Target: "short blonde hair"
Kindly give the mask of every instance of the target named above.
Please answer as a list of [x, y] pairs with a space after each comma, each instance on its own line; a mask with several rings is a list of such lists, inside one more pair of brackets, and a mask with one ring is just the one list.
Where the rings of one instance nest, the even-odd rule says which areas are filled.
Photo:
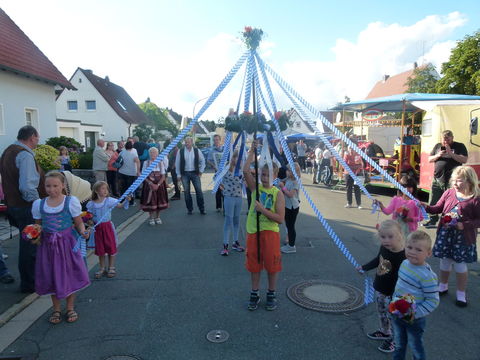
[[378, 239], [378, 232], [382, 231], [392, 231], [396, 233], [397, 235], [402, 241], [404, 243], [405, 241], [402, 230], [400, 225], [397, 221], [389, 219], [390, 220], [385, 220], [380, 223], [378, 227], [377, 237]]
[[428, 250], [431, 250], [432, 246], [432, 240], [430, 236], [425, 232], [421, 230], [416, 230], [409, 234], [407, 238], [407, 244], [410, 243], [416, 244], [414, 243], [422, 242], [426, 244]]
[[[273, 177], [276, 178], [278, 174], [279, 169], [277, 164], [274, 162], [272, 162], [272, 167]], [[264, 167], [263, 165], [262, 170], [267, 170], [269, 169], [268, 164], [264, 164]], [[271, 179], [272, 181], [275, 179]]]
[[452, 186], [454, 180], [459, 177], [465, 180], [468, 184], [469, 189], [470, 193], [476, 197], [480, 196], [480, 192], [479, 183], [478, 177], [474, 169], [469, 166], [463, 165], [455, 168], [450, 179], [450, 186]]

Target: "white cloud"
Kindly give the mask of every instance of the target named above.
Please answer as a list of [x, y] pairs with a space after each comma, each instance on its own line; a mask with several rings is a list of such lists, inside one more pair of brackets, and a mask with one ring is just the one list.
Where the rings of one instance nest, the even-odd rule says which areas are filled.
[[444, 40], [458, 27], [466, 23], [466, 17], [456, 11], [445, 16], [431, 15], [410, 26], [402, 26], [398, 24], [386, 24], [379, 22], [370, 23], [365, 30], [360, 32], [355, 42], [351, 42], [344, 39], [338, 39], [335, 46], [332, 50], [335, 55], [335, 60], [327, 62], [292, 62], [284, 64], [277, 70], [284, 78], [289, 79], [295, 88], [310, 102], [322, 108], [329, 107], [340, 101], [347, 95], [353, 100], [359, 100], [364, 99], [375, 83], [385, 74], [394, 75], [410, 69], [415, 61], [422, 65], [423, 60], [433, 63], [439, 72], [442, 63], [448, 60], [451, 50], [455, 45], [454, 41]]

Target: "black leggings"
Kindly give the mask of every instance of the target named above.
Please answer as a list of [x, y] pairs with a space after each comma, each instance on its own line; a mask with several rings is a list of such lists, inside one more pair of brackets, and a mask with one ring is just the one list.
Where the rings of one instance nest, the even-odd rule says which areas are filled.
[[291, 246], [295, 246], [296, 236], [295, 224], [297, 216], [299, 212], [299, 207], [295, 208], [297, 209], [293, 209], [285, 208], [285, 224], [287, 228], [289, 244]]

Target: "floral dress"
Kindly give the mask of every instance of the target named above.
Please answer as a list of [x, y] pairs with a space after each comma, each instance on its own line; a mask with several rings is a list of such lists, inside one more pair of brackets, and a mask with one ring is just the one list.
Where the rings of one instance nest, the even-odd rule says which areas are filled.
[[[437, 237], [433, 249], [433, 254], [435, 257], [452, 259], [458, 263], [463, 262], [468, 263], [477, 262], [477, 252], [475, 244], [467, 245], [465, 239], [463, 231], [456, 228], [456, 226], [450, 226], [442, 223], [437, 233]], [[458, 214], [458, 206], [456, 206], [448, 213]], [[466, 199], [458, 198], [459, 202]]]

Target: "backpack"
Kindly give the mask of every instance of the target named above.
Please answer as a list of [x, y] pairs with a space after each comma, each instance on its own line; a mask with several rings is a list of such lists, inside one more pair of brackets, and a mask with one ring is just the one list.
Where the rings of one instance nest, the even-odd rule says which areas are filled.
[[117, 159], [113, 162], [112, 166], [117, 169], [119, 169], [123, 166], [124, 162], [124, 160], [122, 156], [120, 154]]

